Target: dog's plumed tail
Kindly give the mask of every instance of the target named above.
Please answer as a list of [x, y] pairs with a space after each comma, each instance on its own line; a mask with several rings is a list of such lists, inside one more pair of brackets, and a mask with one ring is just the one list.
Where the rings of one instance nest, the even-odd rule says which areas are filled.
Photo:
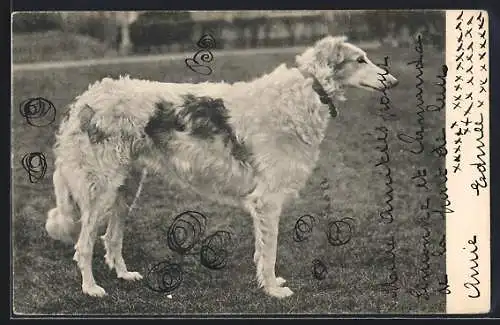
[[53, 175], [53, 180], [56, 198], [56, 202], [57, 206], [49, 211], [47, 220], [45, 226], [45, 228], [51, 238], [67, 243], [71, 244], [75, 242], [75, 239], [79, 229], [78, 224], [80, 223], [75, 220], [75, 215], [74, 206], [68, 185], [64, 177], [56, 166], [56, 169]]

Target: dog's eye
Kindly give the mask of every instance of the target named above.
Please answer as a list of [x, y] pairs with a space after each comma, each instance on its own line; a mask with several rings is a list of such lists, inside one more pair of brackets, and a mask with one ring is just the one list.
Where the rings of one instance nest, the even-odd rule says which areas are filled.
[[358, 63], [367, 63], [364, 57], [358, 57], [357, 60]]

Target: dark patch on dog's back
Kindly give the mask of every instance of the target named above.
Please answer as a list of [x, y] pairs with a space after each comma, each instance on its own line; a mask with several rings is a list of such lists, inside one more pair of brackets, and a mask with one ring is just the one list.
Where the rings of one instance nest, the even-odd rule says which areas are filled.
[[184, 131], [186, 126], [182, 124], [173, 107], [173, 103], [163, 101], [156, 104], [156, 108], [155, 113], [151, 118], [147, 124], [144, 131], [152, 140], [156, 145], [161, 145], [172, 131]]
[[109, 136], [97, 127], [95, 123], [92, 122], [92, 119], [95, 114], [95, 112], [89, 105], [85, 105], [79, 113], [80, 125], [80, 129], [88, 134], [91, 143], [94, 144], [102, 143]]
[[225, 134], [233, 134], [233, 131], [228, 122], [229, 115], [227, 110], [224, 105], [223, 100], [219, 98], [215, 99], [208, 97], [196, 97], [192, 95], [186, 95], [184, 98], [184, 102], [183, 109], [180, 113], [184, 119], [188, 117], [191, 122], [191, 128], [190, 132], [193, 136], [205, 139], [212, 138], [216, 135]]
[[156, 145], [160, 145], [164, 142], [168, 140], [173, 131], [188, 132], [191, 136], [207, 140], [214, 139], [216, 135], [222, 137], [226, 145], [230, 145], [232, 154], [238, 160], [245, 161], [249, 159], [250, 153], [247, 147], [242, 143], [238, 141], [232, 128], [228, 121], [229, 115], [222, 99], [218, 98], [204, 97], [198, 97], [190, 94], [183, 97], [184, 101], [183, 105], [177, 111], [173, 108], [173, 104], [168, 102], [161, 102], [156, 104], [156, 112], [148, 123], [145, 129], [145, 133], [150, 137]]
[[191, 122], [191, 128], [190, 133], [195, 137], [206, 139], [212, 139], [216, 136], [221, 136], [225, 144], [231, 146], [231, 152], [234, 158], [241, 161], [247, 161], [251, 154], [248, 148], [241, 142], [237, 139], [234, 131], [228, 121], [229, 117], [229, 113], [222, 99], [218, 98], [214, 99], [206, 96], [202, 97], [197, 97], [191, 94], [184, 97], [184, 108], [181, 114], [188, 117]]

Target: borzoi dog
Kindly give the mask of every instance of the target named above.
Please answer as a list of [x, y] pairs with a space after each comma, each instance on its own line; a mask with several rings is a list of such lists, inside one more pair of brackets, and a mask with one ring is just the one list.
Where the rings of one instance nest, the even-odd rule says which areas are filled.
[[[74, 258], [81, 272], [83, 292], [92, 296], [104, 296], [106, 291], [94, 281], [91, 262], [99, 225], [107, 223], [107, 229], [103, 239], [106, 251], [105, 261], [110, 268], [115, 268], [118, 278], [137, 281], [143, 277], [137, 272], [129, 272], [122, 256], [125, 204], [122, 191], [124, 182], [132, 168], [146, 169], [169, 181], [174, 181], [208, 198], [245, 209], [253, 219], [255, 242], [254, 259], [259, 286], [268, 294], [275, 297], [287, 297], [293, 293], [275, 273], [279, 219], [285, 199], [296, 196], [305, 184], [319, 157], [319, 147], [331, 116], [337, 114], [332, 100], [344, 100], [344, 87], [351, 86], [371, 90], [383, 90], [397, 84], [397, 80], [368, 59], [365, 52], [346, 41], [345, 37], [327, 36], [296, 57], [296, 67], [287, 67], [284, 63], [268, 74], [249, 82], [223, 83], [165, 83], [124, 78], [117, 80], [106, 78], [92, 85], [71, 104], [68, 116], [61, 122], [55, 145], [55, 170], [53, 178], [57, 206], [48, 212], [46, 230], [52, 238], [68, 242], [76, 241]], [[75, 207], [80, 209], [79, 219]]]

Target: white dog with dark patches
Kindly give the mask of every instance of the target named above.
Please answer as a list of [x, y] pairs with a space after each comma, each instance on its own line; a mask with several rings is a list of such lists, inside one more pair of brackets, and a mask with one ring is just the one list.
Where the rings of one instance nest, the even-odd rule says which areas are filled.
[[143, 277], [137, 272], [129, 271], [122, 256], [124, 221], [127, 206], [124, 201], [122, 186], [132, 168], [144, 169], [170, 181], [174, 181], [208, 198], [245, 209], [253, 219], [255, 242], [255, 259], [258, 283], [268, 295], [285, 298], [293, 293], [275, 273], [279, 219], [285, 199], [295, 196], [305, 184], [319, 157], [319, 147], [331, 116], [337, 114], [331, 100], [343, 100], [343, 87], [350, 86], [373, 90], [381, 90], [396, 85], [396, 79], [370, 61], [362, 50], [346, 42], [346, 38], [328, 36], [296, 57], [296, 67], [279, 66], [271, 73], [249, 82], [226, 83], [174, 84], [124, 78], [117, 80], [107, 78], [93, 85], [72, 104], [67, 118], [61, 123], [54, 150], [56, 159], [53, 178], [57, 206], [49, 211], [45, 228], [52, 238], [68, 242], [76, 241], [74, 258], [81, 271], [83, 292], [92, 296], [104, 296], [106, 291], [94, 281], [91, 262], [99, 225], [107, 223], [107, 229], [103, 239], [106, 251], [105, 260], [110, 268], [115, 268], [118, 277], [127, 280], [138, 280]]

